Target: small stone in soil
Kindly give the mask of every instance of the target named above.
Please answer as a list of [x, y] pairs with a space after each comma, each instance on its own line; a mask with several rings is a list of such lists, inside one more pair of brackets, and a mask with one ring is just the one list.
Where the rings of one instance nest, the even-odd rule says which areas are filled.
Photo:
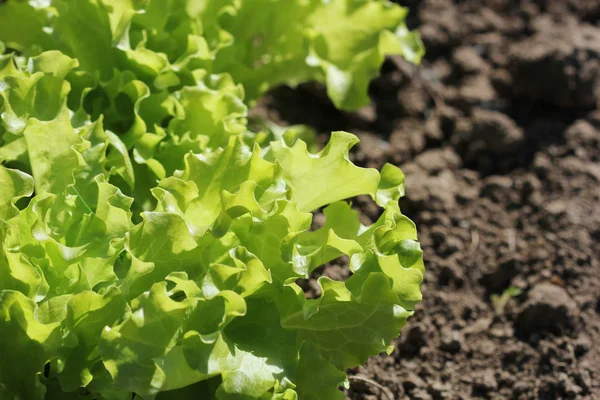
[[576, 357], [580, 357], [584, 355], [589, 352], [592, 347], [592, 342], [589, 337], [586, 336], [586, 335], [582, 335], [577, 338], [573, 344], [574, 344], [574, 350]]
[[454, 354], [460, 351], [464, 344], [464, 339], [461, 333], [457, 331], [450, 331], [446, 330], [442, 332], [440, 348], [442, 350]]
[[495, 377], [493, 369], [487, 369], [476, 376], [474, 380], [474, 389], [481, 392], [486, 393], [498, 390], [498, 383]]
[[567, 330], [574, 328], [576, 322], [577, 306], [574, 301], [563, 288], [547, 283], [541, 283], [534, 287], [529, 294], [528, 299], [521, 309], [517, 317], [516, 326], [520, 334], [528, 336], [534, 333], [547, 331], [552, 333], [559, 334]]
[[417, 389], [411, 394], [411, 398], [417, 400], [433, 400], [432, 396], [424, 389]]
[[450, 148], [429, 150], [416, 157], [415, 162], [424, 170], [431, 174], [436, 174], [445, 169], [457, 169], [460, 165], [461, 161], [459, 156]]
[[517, 381], [513, 386], [513, 393], [517, 395], [524, 394], [530, 392], [532, 387], [531, 383], [530, 383], [526, 381]]
[[463, 334], [468, 335], [473, 334], [477, 334], [485, 332], [488, 330], [492, 323], [492, 319], [490, 318], [480, 318], [475, 322], [469, 325], [464, 329], [463, 330]]
[[451, 394], [450, 393], [451, 387], [448, 383], [444, 384], [439, 381], [435, 381], [432, 383], [430, 383], [427, 390], [434, 400], [438, 400], [450, 398]]
[[487, 72], [489, 70], [489, 66], [473, 48], [464, 46], [466, 47], [461, 47], [455, 50], [453, 54], [453, 58], [454, 62], [461, 71], [462, 72], [468, 74], [483, 72]]
[[402, 385], [405, 391], [410, 392], [417, 388], [425, 386], [425, 382], [417, 375], [415, 373], [409, 372], [408, 372], [406, 376], [402, 378]]
[[575, 384], [567, 374], [561, 371], [558, 375], [560, 387], [565, 395], [569, 398], [574, 398], [582, 392], [582, 388]]
[[484, 340], [478, 343], [477, 345], [478, 351], [482, 354], [487, 356], [491, 356], [495, 354], [497, 350], [497, 348], [493, 341], [484, 339]]
[[481, 139], [485, 144], [486, 150], [492, 153], [499, 154], [508, 154], [516, 150], [524, 142], [524, 133], [516, 124], [513, 120], [504, 114], [493, 111], [478, 110], [474, 113], [473, 124], [473, 133], [474, 139]]
[[459, 97], [458, 104], [460, 108], [465, 109], [470, 106], [483, 105], [492, 103], [497, 97], [495, 90], [489, 79], [484, 75], [479, 75], [470, 77], [464, 80], [463, 84], [459, 90]]
[[494, 201], [499, 203], [503, 201], [507, 196], [507, 192], [512, 186], [513, 182], [511, 178], [506, 176], [491, 176], [485, 180], [481, 193], [482, 197], [486, 197], [490, 198]]

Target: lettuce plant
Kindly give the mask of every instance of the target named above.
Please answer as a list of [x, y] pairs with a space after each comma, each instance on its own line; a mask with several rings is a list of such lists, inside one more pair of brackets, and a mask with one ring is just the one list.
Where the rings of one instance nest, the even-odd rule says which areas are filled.
[[[404, 192], [404, 176], [398, 168], [386, 164], [381, 172], [352, 165], [347, 154], [358, 138], [346, 132], [334, 132], [322, 152], [313, 153], [297, 129], [252, 132], [248, 126], [248, 107], [270, 87], [313, 80], [326, 83], [331, 101], [344, 110], [367, 104], [368, 81], [377, 74], [385, 54], [399, 54], [416, 63], [422, 55], [420, 40], [403, 25], [407, 10], [383, 0], [29, 0], [0, 4], [0, 372], [0, 399], [21, 400], [52, 399], [344, 399], [339, 387], [347, 384], [345, 370], [388, 348], [420, 299], [423, 262], [414, 224], [400, 212], [398, 201]], [[308, 301], [296, 282], [340, 255], [348, 255], [352, 275], [345, 283], [320, 277], [321, 296]], [[362, 224], [347, 199], [368, 194], [382, 209], [381, 217], [369, 227]], [[322, 207], [327, 220], [322, 228], [311, 230], [312, 212]]]

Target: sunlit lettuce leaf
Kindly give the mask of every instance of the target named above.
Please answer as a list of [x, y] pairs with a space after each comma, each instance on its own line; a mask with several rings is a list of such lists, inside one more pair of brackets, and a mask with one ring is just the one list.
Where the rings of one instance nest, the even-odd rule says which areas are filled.
[[[376, 76], [386, 54], [399, 54], [416, 63], [423, 52], [417, 35], [405, 29], [406, 10], [387, 1], [371, 0], [204, 0], [67, 0], [29, 1], [9, 0], [0, 6], [0, 331], [0, 398], [42, 400], [91, 398], [109, 400], [214, 398], [220, 400], [283, 400], [344, 398], [339, 386], [347, 384], [345, 370], [388, 348], [420, 300], [424, 266], [414, 224], [400, 212], [398, 201], [404, 194], [404, 174], [389, 163], [380, 171], [356, 167], [348, 154], [359, 139], [348, 133], [335, 131], [322, 151], [315, 150], [314, 132], [304, 128], [286, 129], [267, 124], [261, 133], [249, 129], [248, 109], [261, 94], [276, 85], [314, 80], [326, 83], [331, 100], [340, 108], [351, 109], [366, 104], [368, 80]], [[350, 278], [343, 282], [320, 277], [321, 296], [308, 300], [296, 282], [343, 254], [349, 258]], [[366, 227], [349, 201], [356, 195], [367, 195], [383, 210], [378, 220]], [[326, 215], [324, 226], [312, 230], [313, 213], [319, 209]]]
[[[132, 228], [129, 199], [98, 174], [95, 203], [84, 202], [75, 191], [76, 183], [68, 185], [63, 194], [42, 193], [31, 200], [29, 206], [8, 219], [5, 239], [6, 275], [13, 281], [12, 287], [40, 303], [39, 322], [59, 324], [64, 334], [61, 344], [53, 347], [52, 375], [67, 392], [82, 386], [112, 399], [131, 391], [150, 398], [164, 391], [176, 391], [200, 381], [220, 376], [221, 384], [208, 387], [206, 395], [220, 399], [301, 396], [324, 398], [338, 395], [337, 387], [343, 380], [345, 369], [365, 362], [368, 356], [386, 350], [420, 298], [419, 285], [422, 278], [422, 263], [413, 224], [399, 213], [396, 203], [390, 201], [380, 219], [369, 228], [358, 221], [358, 213], [342, 200], [349, 195], [341, 191], [325, 211], [326, 224], [310, 233], [310, 214], [299, 211], [294, 198], [294, 177], [287, 179], [283, 170], [233, 137], [224, 151], [215, 153], [210, 161], [187, 157], [188, 168], [177, 177], [165, 178], [156, 190], [158, 210], [145, 213], [143, 222]], [[294, 281], [340, 254], [349, 254], [354, 275], [345, 283], [321, 277], [322, 296], [308, 301]], [[9, 208], [17, 198], [31, 193], [31, 178], [12, 174], [9, 180], [23, 189], [15, 189], [2, 200]], [[353, 137], [334, 134], [330, 148], [342, 149], [337, 158], [347, 164], [345, 143]], [[194, 213], [187, 214], [190, 206], [197, 203], [213, 213], [204, 215], [202, 230]], [[373, 182], [365, 182], [359, 191], [377, 197], [378, 173]], [[300, 166], [320, 158], [303, 151], [294, 157]], [[310, 381], [306, 363], [323, 372], [322, 379]]]
[[[375, 195], [379, 182], [379, 174], [376, 170], [360, 168], [352, 164], [348, 157], [348, 150], [359, 141], [355, 136], [344, 132], [333, 132], [331, 141], [321, 152], [315, 155], [309, 155], [307, 150], [306, 143], [300, 140], [290, 146], [284, 141], [274, 142], [271, 148], [274, 158], [282, 167], [285, 178], [293, 190], [292, 200], [296, 202], [300, 210], [311, 211], [321, 206], [340, 200], [363, 194]], [[344, 179], [334, 179], [335, 176], [343, 176]]]
[[[40, 194], [47, 193], [62, 194], [69, 185], [73, 185], [75, 180], [74, 174], [83, 168], [85, 164], [81, 154], [89, 145], [75, 132], [70, 123], [66, 108], [59, 118], [48, 122], [43, 122], [32, 118], [28, 122], [23, 132], [27, 148], [28, 157], [30, 161], [33, 175], [36, 186], [36, 193]], [[52, 135], [47, 134], [52, 131]]]

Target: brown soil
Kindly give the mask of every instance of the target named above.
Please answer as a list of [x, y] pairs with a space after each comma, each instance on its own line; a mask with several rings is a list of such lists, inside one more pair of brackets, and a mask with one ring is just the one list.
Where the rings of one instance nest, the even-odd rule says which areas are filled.
[[[322, 133], [342, 129], [357, 133], [362, 141], [353, 158], [358, 164], [380, 168], [386, 161], [401, 166], [407, 176], [407, 197], [402, 201], [403, 211], [417, 223], [428, 269], [422, 287], [424, 298], [397, 341], [395, 353], [372, 358], [367, 365], [351, 371], [349, 399], [445, 399], [600, 399], [600, 64], [600, 2], [596, 0], [407, 0], [399, 2], [411, 8], [411, 27], [420, 29], [428, 54], [419, 69], [394, 59], [388, 60], [370, 90], [374, 104], [350, 115], [334, 110], [321, 88], [311, 85], [276, 90], [266, 98], [260, 110], [283, 122], [310, 124]], [[356, 202], [367, 220], [376, 218], [378, 211], [368, 199], [359, 198]], [[341, 279], [345, 276], [344, 259], [322, 272]], [[307, 281], [307, 292], [315, 288]]]

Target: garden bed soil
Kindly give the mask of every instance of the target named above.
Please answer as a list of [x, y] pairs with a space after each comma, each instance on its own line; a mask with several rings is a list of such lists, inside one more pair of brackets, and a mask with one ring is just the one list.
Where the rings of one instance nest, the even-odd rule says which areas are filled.
[[[335, 110], [318, 85], [276, 89], [263, 100], [256, 112], [287, 124], [303, 123], [315, 127], [324, 143], [329, 131], [344, 129], [356, 134], [362, 139], [352, 156], [357, 165], [380, 168], [386, 161], [400, 166], [407, 176], [407, 195], [401, 202], [402, 211], [417, 223], [427, 269], [422, 287], [423, 298], [396, 342], [394, 353], [371, 358], [367, 365], [351, 371], [349, 399], [546, 399], [600, 399], [600, 3], [596, 0], [408, 0], [399, 2], [411, 8], [410, 26], [420, 30], [428, 53], [418, 69], [398, 59], [389, 58], [370, 90], [374, 104], [351, 114]], [[380, 211], [367, 197], [354, 199], [366, 222], [376, 219]], [[342, 258], [320, 272], [339, 279], [348, 275]], [[306, 282], [307, 295], [317, 295], [314, 284]]]

